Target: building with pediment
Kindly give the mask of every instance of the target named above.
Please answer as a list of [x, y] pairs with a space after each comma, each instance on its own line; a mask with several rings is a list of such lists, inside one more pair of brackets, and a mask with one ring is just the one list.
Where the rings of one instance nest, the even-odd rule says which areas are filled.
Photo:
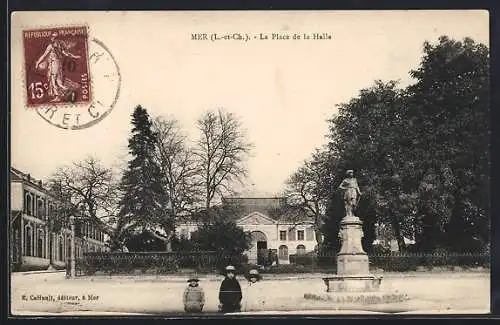
[[[252, 237], [252, 246], [246, 253], [249, 263], [257, 264], [261, 264], [262, 259], [270, 252], [277, 255], [279, 264], [288, 264], [290, 254], [304, 254], [315, 249], [317, 242], [315, 237], [314, 224], [314, 219], [307, 216], [300, 218], [296, 217], [292, 218], [279, 212], [281, 207], [284, 202], [284, 198], [274, 197], [235, 197], [233, 198], [225, 198], [223, 202], [239, 206], [238, 213], [232, 217], [237, 225], [245, 231], [250, 233]], [[193, 232], [197, 230], [198, 226], [197, 222], [187, 222], [177, 225], [176, 232], [178, 236], [190, 239]]]
[[[64, 268], [70, 257], [71, 247], [71, 232], [68, 218], [62, 221], [60, 231], [54, 232], [50, 231], [49, 226], [51, 219], [55, 217], [56, 207], [58, 203], [56, 199], [52, 197], [41, 181], [34, 178], [30, 175], [11, 167], [10, 172], [10, 202], [11, 206], [9, 234], [10, 263], [12, 271], [39, 270], [46, 269], [50, 266], [57, 268]], [[82, 257], [85, 251], [108, 251], [105, 235], [99, 221], [92, 222], [88, 221], [78, 222], [76, 226], [75, 251], [75, 257]]]

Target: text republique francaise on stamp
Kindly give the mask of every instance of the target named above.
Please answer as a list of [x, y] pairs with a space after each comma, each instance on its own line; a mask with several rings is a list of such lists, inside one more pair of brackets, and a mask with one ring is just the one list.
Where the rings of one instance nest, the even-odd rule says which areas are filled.
[[121, 79], [118, 66], [112, 54], [102, 42], [96, 39], [89, 40], [89, 34], [86, 26], [75, 26], [71, 27], [57, 27], [23, 30], [25, 85], [26, 106], [36, 110], [38, 114], [48, 122], [55, 126], [66, 129], [82, 129], [91, 126], [100, 121], [110, 113], [116, 103], [119, 94]]

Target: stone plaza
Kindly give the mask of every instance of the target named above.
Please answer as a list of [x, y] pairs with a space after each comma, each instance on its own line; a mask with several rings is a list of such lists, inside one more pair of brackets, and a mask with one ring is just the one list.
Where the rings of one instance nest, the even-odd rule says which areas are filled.
[[[278, 313], [297, 314], [368, 314], [375, 313], [406, 314], [442, 314], [447, 313], [470, 314], [484, 314], [490, 312], [490, 274], [488, 269], [464, 272], [428, 272], [384, 273], [384, 280], [381, 284], [381, 290], [405, 292], [410, 299], [406, 301], [386, 304], [344, 304], [340, 305], [329, 301], [320, 301], [304, 299], [304, 292], [323, 292], [326, 286], [320, 279], [325, 274], [296, 274], [264, 275], [263, 280], [251, 286], [244, 278], [239, 278], [243, 294], [241, 314], [274, 314]], [[186, 277], [180, 276], [121, 276], [109, 277], [105, 276], [83, 277], [69, 280], [62, 271], [55, 273], [13, 273], [11, 277], [11, 311], [13, 315], [95, 315], [118, 314], [165, 315], [176, 313], [183, 313], [182, 293], [186, 285]], [[200, 276], [200, 285], [205, 292], [207, 301], [202, 312], [208, 314], [217, 312], [219, 286], [223, 276], [212, 275]]]

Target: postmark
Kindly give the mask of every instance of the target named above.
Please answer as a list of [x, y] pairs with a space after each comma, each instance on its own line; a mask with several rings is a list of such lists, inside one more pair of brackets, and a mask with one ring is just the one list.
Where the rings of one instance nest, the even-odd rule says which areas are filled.
[[97, 123], [103, 119], [112, 111], [119, 97], [121, 77], [118, 65], [115, 59], [103, 42], [90, 37], [86, 26], [52, 28], [28, 30], [23, 31], [26, 103], [27, 107], [36, 111], [45, 121], [59, 128], [75, 130], [87, 128]]

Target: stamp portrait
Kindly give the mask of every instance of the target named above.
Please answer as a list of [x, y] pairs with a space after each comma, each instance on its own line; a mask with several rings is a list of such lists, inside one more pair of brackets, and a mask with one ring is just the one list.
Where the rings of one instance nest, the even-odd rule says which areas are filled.
[[68, 104], [86, 103], [92, 101], [92, 91], [90, 85], [90, 77], [88, 59], [88, 35], [86, 26], [73, 27], [27, 30], [23, 32], [24, 58], [26, 85], [26, 103], [28, 107], [38, 107], [48, 104]]

